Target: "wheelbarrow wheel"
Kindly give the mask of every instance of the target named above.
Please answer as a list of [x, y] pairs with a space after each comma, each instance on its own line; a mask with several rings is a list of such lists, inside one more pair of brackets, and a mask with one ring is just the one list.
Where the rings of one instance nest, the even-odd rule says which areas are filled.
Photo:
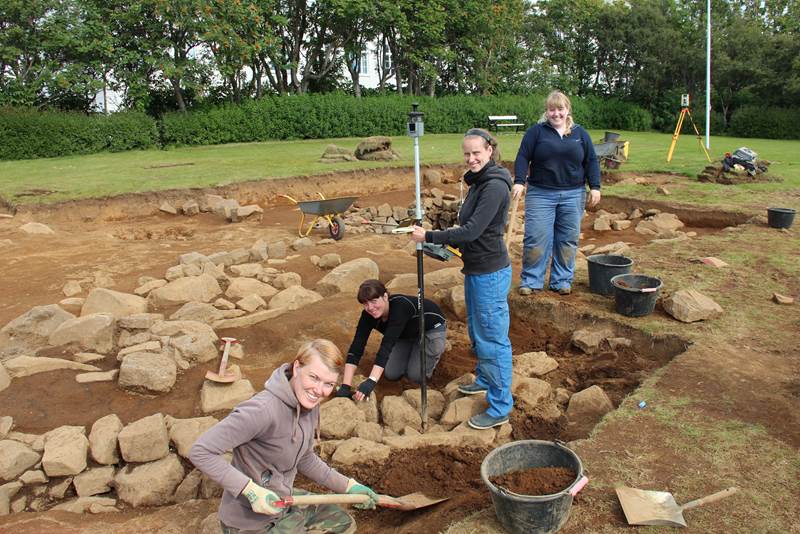
[[341, 240], [345, 233], [345, 224], [343, 220], [339, 217], [333, 217], [333, 221], [329, 228], [330, 233], [331, 237], [335, 240]]

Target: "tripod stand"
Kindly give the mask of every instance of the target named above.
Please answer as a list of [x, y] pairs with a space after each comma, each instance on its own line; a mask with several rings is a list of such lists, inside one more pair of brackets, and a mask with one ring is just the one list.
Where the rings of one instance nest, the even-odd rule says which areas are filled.
[[702, 141], [701, 135], [692, 117], [691, 112], [688, 106], [683, 106], [681, 110], [677, 124], [672, 137], [672, 141], [668, 153], [667, 162], [671, 161], [676, 144], [682, 128], [685, 117], [688, 115], [690, 121], [697, 135], [698, 141], [708, 161], [711, 162], [711, 158]]

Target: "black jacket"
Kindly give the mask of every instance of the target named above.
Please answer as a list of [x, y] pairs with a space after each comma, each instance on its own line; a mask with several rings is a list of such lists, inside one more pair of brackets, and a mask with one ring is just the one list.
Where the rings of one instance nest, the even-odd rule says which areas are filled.
[[458, 216], [459, 227], [441, 231], [426, 231], [426, 241], [439, 244], [448, 244], [460, 248], [464, 265], [462, 270], [463, 274], [485, 274], [497, 271], [510, 265], [510, 259], [504, 242], [504, 232], [510, 200], [511, 176], [508, 170], [492, 161], [477, 173], [467, 172], [464, 178], [470, 188]]

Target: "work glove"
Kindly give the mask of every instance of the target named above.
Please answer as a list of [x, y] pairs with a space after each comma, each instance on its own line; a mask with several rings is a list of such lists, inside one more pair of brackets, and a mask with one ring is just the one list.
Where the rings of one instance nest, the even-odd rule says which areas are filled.
[[370, 377], [362, 382], [357, 389], [364, 397], [366, 399], [372, 392], [376, 386], [377, 382]]
[[272, 491], [262, 487], [250, 480], [241, 493], [247, 498], [251, 505], [253, 511], [260, 514], [271, 515], [281, 514], [284, 510], [273, 505], [282, 499]]
[[369, 509], [370, 510], [375, 509], [378, 502], [378, 495], [373, 490], [351, 478], [349, 479], [346, 491], [347, 494], [364, 494], [369, 496], [370, 500], [362, 504], [355, 504], [354, 507], [365, 510]]
[[336, 392], [335, 397], [341, 397], [352, 398], [353, 392], [350, 385], [346, 384], [341, 384]]

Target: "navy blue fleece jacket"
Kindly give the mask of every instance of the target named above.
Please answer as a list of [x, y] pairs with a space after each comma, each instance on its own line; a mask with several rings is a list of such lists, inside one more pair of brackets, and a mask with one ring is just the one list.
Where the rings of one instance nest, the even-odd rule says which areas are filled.
[[579, 125], [574, 125], [569, 136], [562, 137], [548, 122], [535, 124], [527, 130], [522, 140], [515, 162], [515, 183], [522, 184], [527, 183], [534, 186], [553, 189], [572, 189], [584, 186], [588, 182], [591, 189], [600, 189], [600, 168], [593, 144], [587, 132]]

